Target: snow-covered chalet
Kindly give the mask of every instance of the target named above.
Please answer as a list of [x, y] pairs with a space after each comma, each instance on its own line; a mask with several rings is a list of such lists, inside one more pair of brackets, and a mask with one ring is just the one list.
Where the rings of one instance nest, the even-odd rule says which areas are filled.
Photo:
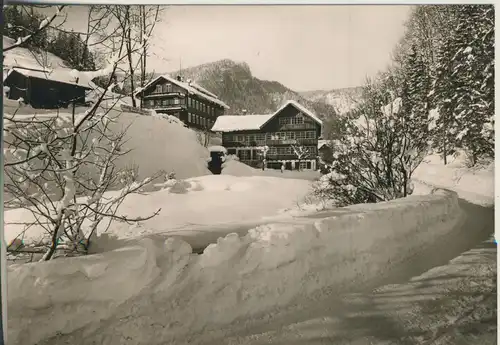
[[230, 108], [214, 94], [200, 86], [190, 80], [184, 80], [180, 75], [175, 78], [165, 75], [161, 75], [156, 78], [134, 94], [141, 102], [141, 108], [150, 109], [154, 109], [157, 113], [161, 113], [175, 116], [185, 123], [189, 127], [200, 129], [210, 129], [214, 124], [217, 118]]
[[254, 167], [259, 167], [263, 165], [267, 168], [280, 169], [283, 164], [287, 170], [304, 169], [317, 169], [318, 153], [318, 140], [322, 132], [322, 121], [313, 113], [298, 102], [290, 100], [274, 113], [265, 115], [226, 115], [218, 117], [212, 129], [213, 132], [222, 133], [222, 142], [228, 153], [237, 156], [241, 162]]

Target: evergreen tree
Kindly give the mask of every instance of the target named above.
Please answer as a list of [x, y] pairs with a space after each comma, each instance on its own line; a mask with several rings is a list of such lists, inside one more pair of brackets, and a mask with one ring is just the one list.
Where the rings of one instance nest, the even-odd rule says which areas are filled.
[[444, 154], [451, 154], [456, 149], [465, 149], [474, 165], [478, 158], [485, 155], [493, 156], [493, 136], [494, 66], [494, 19], [493, 6], [477, 5], [462, 5], [456, 7], [456, 24], [453, 31], [443, 40], [438, 59], [438, 67], [434, 90], [434, 98], [440, 114], [437, 123], [436, 134], [442, 141], [437, 140], [437, 145]]
[[429, 138], [428, 119], [428, 115], [430, 108], [429, 93], [431, 86], [431, 79], [430, 72], [425, 61], [425, 57], [418, 53], [417, 47], [413, 46], [401, 71], [403, 78], [401, 90], [402, 108], [401, 114], [404, 118], [402, 119], [405, 133], [409, 133], [410, 145], [423, 151], [427, 148], [427, 143]]

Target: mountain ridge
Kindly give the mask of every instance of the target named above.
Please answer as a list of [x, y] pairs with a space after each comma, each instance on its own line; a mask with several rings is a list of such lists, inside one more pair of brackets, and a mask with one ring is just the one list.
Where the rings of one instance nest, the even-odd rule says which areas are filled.
[[253, 75], [250, 66], [245, 62], [238, 62], [228, 59], [220, 60], [167, 73], [155, 73], [155, 77], [162, 74], [167, 74], [174, 77], [178, 75], [182, 76], [185, 80], [190, 79], [215, 94], [230, 107], [228, 113], [235, 115], [246, 113], [249, 114], [267, 114], [272, 113], [280, 107], [288, 100], [294, 100], [299, 102], [309, 109], [317, 114], [322, 120], [336, 115], [334, 107], [321, 101], [310, 100], [300, 94], [277, 81], [259, 79]]

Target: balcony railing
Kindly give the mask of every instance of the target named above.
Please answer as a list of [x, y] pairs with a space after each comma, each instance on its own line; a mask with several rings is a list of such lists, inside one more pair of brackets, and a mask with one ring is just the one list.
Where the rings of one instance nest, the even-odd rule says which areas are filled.
[[265, 146], [265, 145], [269, 146], [292, 145], [310, 145], [314, 146], [317, 145], [317, 139], [286, 139], [282, 140], [271, 140], [263, 141], [265, 140], [253, 141], [238, 141], [230, 140], [232, 141], [223, 140], [224, 147], [250, 147]]
[[[298, 160], [298, 159], [297, 155], [293, 154], [269, 154], [269, 152], [266, 156], [266, 159], [270, 161], [281, 160]], [[311, 154], [301, 158], [303, 159], [301, 160], [309, 160], [314, 159], [316, 158], [314, 154]]]
[[303, 129], [314, 129], [316, 128], [315, 124], [309, 123], [304, 123], [300, 124], [287, 124], [281, 125], [281, 129], [284, 130]]
[[281, 145], [316, 145], [317, 143], [317, 139], [286, 139], [282, 140], [267, 140], [267, 144], [268, 146]]

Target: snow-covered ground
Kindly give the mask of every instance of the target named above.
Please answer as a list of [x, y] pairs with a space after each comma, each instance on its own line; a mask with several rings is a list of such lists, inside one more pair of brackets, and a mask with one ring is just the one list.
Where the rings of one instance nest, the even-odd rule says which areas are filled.
[[[179, 343], [179, 339], [227, 326], [235, 322], [247, 320], [271, 313], [278, 308], [291, 308], [324, 288], [341, 289], [379, 275], [393, 264], [400, 263], [439, 237], [444, 236], [462, 222], [462, 214], [455, 194], [448, 192], [438, 192], [432, 195], [412, 197], [382, 204], [358, 206], [344, 209], [345, 214], [325, 215], [319, 218], [306, 217], [259, 226], [242, 237], [231, 233], [208, 247], [202, 255], [191, 255], [191, 247], [182, 240], [170, 238], [163, 244], [145, 238], [134, 246], [106, 253], [80, 258], [57, 260], [41, 264], [13, 265], [9, 267], [9, 318], [10, 322], [9, 335], [12, 344], [32, 344], [39, 340], [46, 339], [41, 344], [77, 343], [81, 344], [102, 343], [114, 344], [125, 338], [132, 344]], [[127, 284], [127, 289], [117, 294], [112, 292]], [[241, 184], [236, 189], [242, 192], [249, 187]], [[211, 189], [220, 192], [221, 186]]]
[[[134, 225], [118, 222], [112, 224], [107, 234], [117, 239], [127, 239], [140, 236], [160, 234], [171, 236], [178, 235], [195, 237], [201, 232], [219, 231], [223, 227], [236, 226], [247, 223], [251, 224], [268, 221], [271, 217], [276, 216], [286, 217], [285, 210], [297, 208], [309, 191], [310, 185], [308, 181], [259, 176], [251, 177], [238, 177], [227, 175], [207, 175], [180, 181], [171, 187], [145, 194], [130, 195], [120, 207], [118, 213], [135, 217], [151, 215], [157, 209], [161, 208], [159, 215], [149, 220]], [[16, 209], [5, 212], [5, 237], [8, 244], [23, 231], [22, 225], [16, 225], [21, 221], [30, 222], [32, 217], [30, 212], [23, 209]], [[25, 234], [23, 240], [27, 243], [39, 241], [42, 236], [47, 236], [41, 228], [31, 227]]]
[[428, 156], [416, 170], [414, 174], [413, 179], [416, 185], [415, 194], [427, 194], [430, 188], [434, 186], [451, 189], [457, 192], [461, 198], [476, 204], [487, 205], [493, 205], [495, 196], [494, 179], [494, 161], [472, 168], [467, 168], [465, 156], [462, 154], [455, 158], [451, 156], [447, 165], [444, 165], [442, 159], [437, 155]]

